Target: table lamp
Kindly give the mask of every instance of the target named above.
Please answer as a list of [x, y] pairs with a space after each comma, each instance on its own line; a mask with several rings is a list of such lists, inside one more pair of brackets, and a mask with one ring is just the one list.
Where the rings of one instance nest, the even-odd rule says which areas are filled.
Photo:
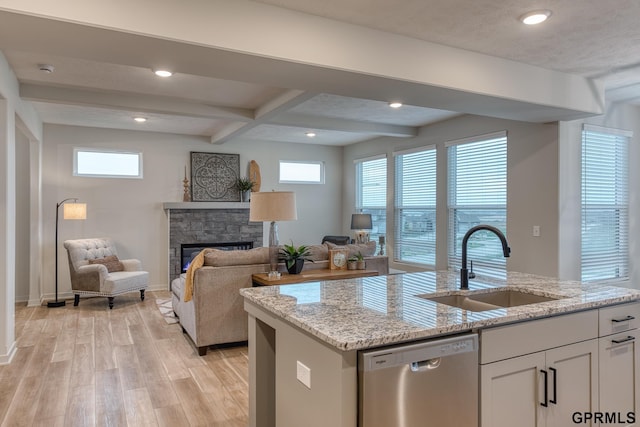
[[352, 214], [351, 221], [351, 229], [356, 231], [355, 235], [356, 237], [356, 243], [365, 243], [369, 241], [369, 233], [364, 230], [370, 230], [373, 228], [372, 223], [372, 219], [371, 214], [366, 214], [360, 213], [358, 214]]
[[269, 252], [270, 268], [273, 272], [277, 271], [278, 261], [278, 231], [276, 221], [284, 221], [297, 220], [296, 200], [294, 192], [273, 192], [256, 192], [252, 193], [250, 201], [250, 216], [249, 221], [255, 221], [270, 222], [269, 243]]
[[[47, 307], [61, 307], [65, 305], [65, 300], [58, 300], [58, 234], [59, 212], [60, 206], [63, 206], [63, 219], [83, 220], [86, 219], [86, 203], [77, 203], [78, 198], [69, 198], [57, 203], [56, 209], [55, 245], [55, 301], [51, 301], [47, 303]], [[73, 200], [73, 203], [65, 203], [71, 200]]]

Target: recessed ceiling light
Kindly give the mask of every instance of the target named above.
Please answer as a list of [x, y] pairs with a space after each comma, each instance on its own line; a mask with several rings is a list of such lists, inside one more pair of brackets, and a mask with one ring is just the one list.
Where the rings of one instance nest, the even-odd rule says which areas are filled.
[[534, 25], [542, 23], [550, 17], [552, 12], [549, 10], [537, 10], [526, 13], [519, 18], [520, 21], [527, 25]]
[[154, 72], [157, 76], [164, 77], [168, 77], [172, 76], [173, 73], [171, 71], [158, 69], [159, 70], [154, 70]]
[[306, 132], [306, 136], [310, 138], [312, 138], [316, 136], [316, 133], [312, 132]]
[[389, 107], [396, 109], [402, 107], [403, 104], [399, 102], [391, 102], [390, 104], [389, 102]]
[[139, 122], [137, 123], [142, 123], [147, 121], [147, 119], [143, 117], [134, 117], [134, 121]]

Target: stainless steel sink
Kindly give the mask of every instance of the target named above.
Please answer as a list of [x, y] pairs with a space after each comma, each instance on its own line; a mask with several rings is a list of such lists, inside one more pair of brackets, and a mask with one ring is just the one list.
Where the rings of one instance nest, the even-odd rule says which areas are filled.
[[486, 293], [480, 293], [469, 296], [470, 299], [481, 302], [502, 307], [511, 307], [539, 303], [556, 300], [561, 298], [542, 296], [516, 290], [497, 290]]
[[449, 295], [451, 296], [431, 297], [426, 297], [424, 298], [438, 303], [452, 306], [471, 311], [484, 311], [497, 309], [501, 308], [501, 307], [472, 299], [470, 297], [461, 295]]
[[542, 296], [522, 291], [505, 289], [498, 289], [487, 292], [475, 292], [464, 295], [452, 295], [436, 297], [431, 297], [423, 296], [424, 298], [435, 302], [452, 306], [471, 311], [483, 311], [547, 302], [563, 298], [561, 297], [554, 297]]

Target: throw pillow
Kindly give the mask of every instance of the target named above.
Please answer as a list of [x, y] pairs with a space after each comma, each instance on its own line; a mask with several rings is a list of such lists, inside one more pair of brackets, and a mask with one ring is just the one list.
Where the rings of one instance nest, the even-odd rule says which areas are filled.
[[110, 255], [103, 258], [90, 259], [88, 264], [103, 264], [107, 269], [108, 273], [115, 272], [124, 271], [124, 265], [119, 261], [118, 257], [114, 255]]
[[376, 250], [376, 241], [370, 241], [363, 244], [351, 244], [340, 246], [329, 242], [325, 242], [329, 250], [338, 248], [345, 248], [349, 250], [349, 257], [355, 256], [359, 252], [365, 257], [374, 255]]
[[322, 244], [320, 245], [312, 245], [308, 247], [310, 252], [309, 258], [314, 261], [322, 261], [328, 259], [328, 249], [327, 245]]
[[229, 250], [229, 251], [214, 249], [208, 249], [205, 255], [205, 260], [204, 265], [211, 266], [229, 266], [240, 265], [263, 264], [269, 264], [269, 252], [267, 247], [260, 247], [247, 250]]

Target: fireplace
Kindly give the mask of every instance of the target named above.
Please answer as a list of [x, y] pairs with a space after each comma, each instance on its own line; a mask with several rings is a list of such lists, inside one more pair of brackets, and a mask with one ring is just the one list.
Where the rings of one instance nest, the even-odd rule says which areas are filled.
[[253, 241], [239, 241], [237, 242], [224, 242], [202, 243], [188, 243], [180, 245], [182, 273], [185, 273], [194, 257], [201, 251], [206, 248], [214, 248], [220, 250], [247, 250], [253, 248]]
[[183, 251], [182, 246], [193, 248], [191, 252], [197, 252], [203, 248], [214, 247], [221, 249], [234, 249], [234, 244], [252, 244], [248, 248], [263, 246], [263, 222], [249, 222], [249, 203], [213, 202], [192, 202], [190, 203], [165, 203], [164, 207], [168, 215], [169, 229], [169, 283], [184, 272]]

